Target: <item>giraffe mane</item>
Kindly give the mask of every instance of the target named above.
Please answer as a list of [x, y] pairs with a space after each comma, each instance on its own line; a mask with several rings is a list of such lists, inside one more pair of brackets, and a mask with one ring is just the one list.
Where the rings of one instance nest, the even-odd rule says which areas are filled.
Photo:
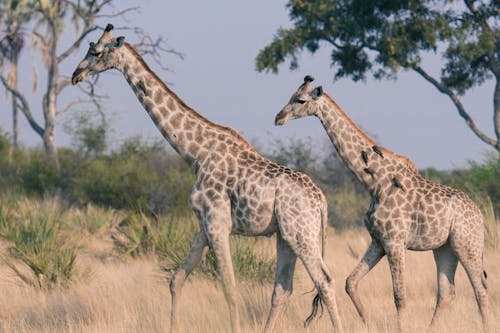
[[327, 98], [330, 103], [332, 103], [339, 112], [339, 113], [349, 124], [356, 132], [360, 136], [365, 140], [372, 146], [377, 145], [382, 152], [383, 154], [388, 156], [399, 161], [411, 170], [415, 172], [419, 172], [417, 168], [413, 161], [407, 157], [397, 154], [386, 148], [378, 146], [377, 143], [358, 127], [351, 118], [347, 116], [347, 115], [343, 110], [334, 100], [330, 95], [325, 92], [323, 95]]
[[150, 68], [141, 55], [137, 51], [133, 46], [126, 42], [125, 41], [124, 45], [134, 56], [141, 64], [157, 81], [182, 107], [194, 116], [200, 120], [206, 123], [210, 126], [221, 130], [229, 135], [234, 137], [240, 141], [244, 143], [244, 145], [253, 149], [253, 147], [244, 137], [231, 127], [223, 126], [215, 123], [206, 118], [200, 114], [191, 107], [186, 104], [176, 93], [171, 90], [163, 80], [159, 78], [157, 74], [153, 71]]

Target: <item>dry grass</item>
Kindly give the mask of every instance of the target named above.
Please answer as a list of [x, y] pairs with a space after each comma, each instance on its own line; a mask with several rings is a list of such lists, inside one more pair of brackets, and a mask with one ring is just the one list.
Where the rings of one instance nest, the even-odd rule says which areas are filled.
[[[88, 251], [79, 260], [92, 268], [92, 277], [86, 281], [72, 285], [69, 289], [44, 292], [23, 285], [6, 267], [0, 266], [0, 316], [2, 332], [163, 332], [168, 330], [170, 300], [167, 277], [159, 268], [160, 264], [154, 260], [145, 258], [124, 261], [111, 257], [103, 259], [101, 254], [92, 254]], [[363, 231], [346, 231], [329, 237], [327, 260], [337, 282], [337, 298], [345, 332], [394, 332], [396, 327], [396, 317], [389, 271], [385, 259], [361, 282], [360, 292], [370, 313], [372, 324], [368, 329], [364, 328], [344, 290], [344, 280], [356, 264], [368, 245], [368, 234]], [[229, 332], [228, 314], [220, 284], [199, 274], [191, 277], [185, 287], [181, 304], [182, 317], [180, 324], [184, 332]], [[435, 268], [431, 252], [417, 253], [408, 251], [408, 289], [411, 332], [426, 331], [433, 312], [436, 291]], [[302, 325], [310, 310], [313, 293], [304, 294], [311, 290], [311, 284], [302, 266], [298, 265], [295, 280], [295, 291], [280, 320], [277, 328], [279, 332], [331, 332], [332, 328], [327, 314], [316, 320], [305, 330]], [[477, 332], [481, 322], [474, 297], [463, 269], [459, 267], [456, 278], [457, 298], [445, 314], [437, 332]], [[272, 285], [238, 281], [240, 292], [241, 325], [244, 332], [258, 332], [262, 330], [270, 305]], [[488, 250], [485, 257], [489, 280], [490, 301], [494, 318], [500, 318], [500, 254], [498, 250]], [[258, 240], [257, 245], [267, 251], [274, 247], [272, 239]], [[103, 250], [107, 247], [98, 243], [94, 248]]]

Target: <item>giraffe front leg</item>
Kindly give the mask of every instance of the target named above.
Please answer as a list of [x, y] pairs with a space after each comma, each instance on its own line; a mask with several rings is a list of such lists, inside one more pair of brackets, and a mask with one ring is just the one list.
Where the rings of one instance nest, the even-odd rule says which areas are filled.
[[405, 274], [405, 252], [404, 241], [393, 242], [395, 241], [386, 244], [386, 251], [391, 273], [393, 286], [394, 300], [398, 317], [398, 328], [399, 332], [406, 332], [407, 328], [406, 297]]
[[170, 332], [172, 333], [178, 330], [178, 305], [181, 294], [182, 288], [187, 277], [192, 271], [197, 264], [198, 264], [208, 248], [208, 242], [204, 232], [202, 229], [197, 235], [186, 258], [180, 267], [174, 274], [170, 282], [171, 304], [171, 311]]
[[355, 268], [351, 273], [346, 280], [346, 284], [345, 289], [347, 293], [350, 297], [355, 306], [358, 313], [362, 319], [365, 324], [367, 324], [367, 315], [364, 307], [359, 296], [358, 289], [357, 289], [359, 281], [376, 265], [385, 254], [384, 250], [374, 238], [369, 247], [361, 260]]
[[229, 310], [232, 332], [236, 333], [240, 332], [239, 325], [240, 325], [239, 312], [237, 306], [237, 299], [236, 286], [230, 249], [229, 238], [231, 224], [231, 220], [227, 221], [230, 217], [230, 215], [217, 217], [215, 213], [211, 213], [206, 225], [207, 235], [211, 248], [214, 253], [223, 288], [224, 294]]
[[272, 332], [274, 328], [277, 319], [284, 305], [293, 291], [293, 279], [295, 266], [297, 257], [291, 248], [283, 239], [278, 232], [277, 239], [277, 265], [271, 308], [264, 330], [264, 332]]

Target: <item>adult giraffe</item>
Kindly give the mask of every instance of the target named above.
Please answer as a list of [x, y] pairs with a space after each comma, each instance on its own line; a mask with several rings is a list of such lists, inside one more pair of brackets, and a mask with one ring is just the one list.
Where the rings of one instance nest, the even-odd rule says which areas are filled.
[[293, 274], [297, 257], [301, 259], [318, 291], [313, 305], [317, 310], [319, 296], [326, 304], [334, 327], [341, 333], [342, 328], [334, 295], [334, 282], [323, 259], [327, 213], [326, 200], [320, 188], [315, 185], [308, 176], [272, 162], [263, 157], [241, 136], [232, 129], [212, 123], [187, 105], [158, 78], [132, 46], [124, 41], [124, 37], [112, 38], [113, 25], [108, 24], [98, 42], [92, 43], [85, 57], [78, 66], [72, 76], [72, 83], [77, 84], [89, 75], [115, 68], [122, 73], [143, 106], [167, 141], [193, 168], [197, 178], [190, 196], [190, 204], [199, 220], [200, 230], [184, 262], [171, 278], [170, 289], [172, 297], [171, 320], [171, 332], [176, 329], [181, 289], [187, 277], [199, 262], [206, 248], [210, 247], [215, 255], [223, 286], [224, 294], [229, 307], [232, 331], [239, 332], [239, 315], [236, 305], [237, 294], [229, 244], [229, 234], [252, 236], [277, 234], [277, 267], [271, 309], [265, 327], [265, 332], [273, 329], [279, 311], [292, 292]]
[[455, 295], [454, 286], [454, 278], [458, 262], [462, 264], [471, 282], [481, 314], [485, 332], [492, 330], [488, 301], [485, 272], [483, 266], [484, 228], [483, 216], [478, 208], [468, 196], [461, 191], [432, 182], [422, 177], [413, 163], [407, 158], [396, 154], [379, 146], [356, 126], [353, 122], [329, 95], [324, 93], [321, 86], [314, 88], [310, 85], [314, 79], [310, 76], [305, 76], [304, 81], [276, 117], [275, 124], [282, 125], [289, 120], [313, 115], [319, 118], [343, 162], [370, 192], [372, 200], [364, 219], [365, 224], [372, 238], [371, 244], [360, 262], [346, 280], [346, 289], [362, 319], [366, 323], [366, 312], [357, 292], [358, 282], [376, 265], [383, 256], [387, 255], [392, 277], [395, 304], [398, 312], [398, 323], [400, 331], [405, 329], [406, 305], [405, 270], [405, 249], [418, 251], [433, 250], [437, 271], [438, 290], [437, 301], [432, 323], [438, 319], [444, 307], [452, 301]]

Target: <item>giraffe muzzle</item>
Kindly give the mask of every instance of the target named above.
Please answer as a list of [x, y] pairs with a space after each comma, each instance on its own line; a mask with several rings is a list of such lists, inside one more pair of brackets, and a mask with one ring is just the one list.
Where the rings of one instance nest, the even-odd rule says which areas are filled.
[[279, 126], [283, 125], [286, 121], [286, 118], [283, 112], [279, 112], [276, 116], [275, 121], [275, 126]]
[[71, 81], [72, 85], [75, 85], [80, 82], [84, 80], [86, 76], [85, 72], [84, 74], [84, 69], [78, 68], [73, 73]]

